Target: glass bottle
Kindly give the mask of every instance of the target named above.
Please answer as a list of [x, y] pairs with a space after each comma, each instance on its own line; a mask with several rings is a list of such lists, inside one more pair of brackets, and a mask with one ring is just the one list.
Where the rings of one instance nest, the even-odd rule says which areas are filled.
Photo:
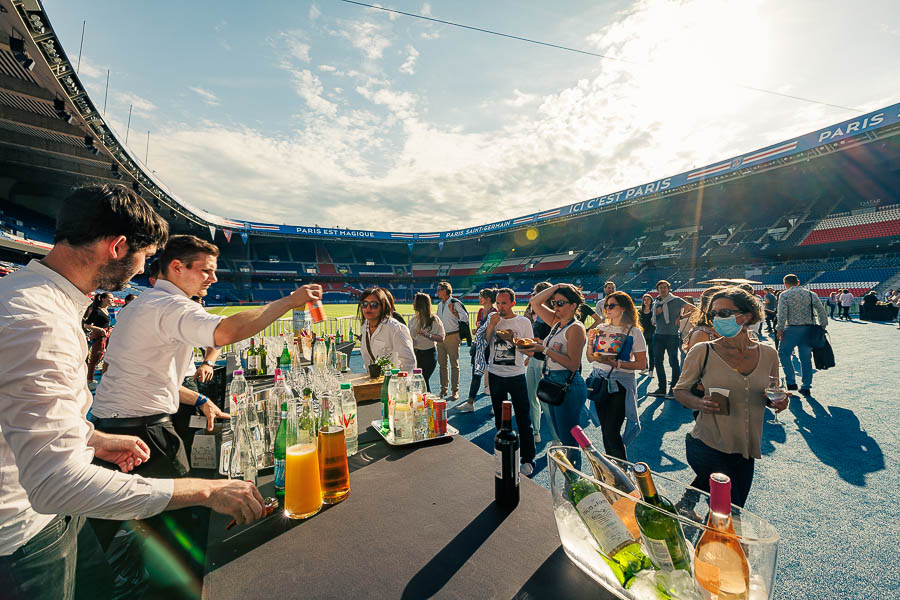
[[268, 372], [267, 355], [267, 351], [263, 340], [261, 338], [258, 353], [259, 364], [258, 375], [266, 375]]
[[275, 477], [274, 482], [275, 491], [277, 496], [284, 496], [285, 492], [285, 476], [288, 420], [288, 404], [286, 401], [281, 403], [281, 411], [280, 420], [274, 446], [274, 473]]
[[746, 600], [749, 596], [750, 583], [748, 561], [735, 532], [731, 515], [731, 482], [729, 477], [720, 473], [713, 473], [710, 477], [710, 510], [707, 522], [707, 527], [697, 544], [694, 560], [694, 574], [696, 582], [706, 593], [706, 597], [733, 600]]
[[494, 443], [495, 473], [495, 502], [500, 506], [507, 508], [514, 508], [519, 502], [520, 495], [519, 484], [520, 473], [519, 468], [520, 453], [519, 448], [519, 437], [512, 427], [512, 402], [506, 401], [502, 402], [501, 427], [495, 436]]
[[414, 441], [414, 431], [415, 423], [409, 396], [408, 374], [405, 372], [399, 372], [397, 376], [396, 393], [393, 403], [392, 416], [392, 428], [395, 443], [408, 443]]
[[342, 423], [345, 428], [345, 436], [347, 448], [347, 456], [351, 456], [357, 453], [358, 447], [357, 404], [352, 386], [348, 381], [340, 384], [341, 395]]
[[291, 371], [293, 364], [292, 357], [289, 349], [287, 340], [282, 333], [281, 336], [283, 347], [279, 360], [279, 366], [283, 374], [285, 375]]
[[673, 516], [677, 512], [669, 500], [657, 492], [649, 467], [646, 463], [640, 462], [634, 465], [633, 472], [644, 501], [658, 508], [659, 511], [639, 503], [635, 507], [635, 515], [645, 546], [654, 565], [658, 570], [672, 571], [678, 569], [690, 572], [690, 556], [680, 522]]
[[350, 491], [349, 472], [344, 427], [339, 424], [339, 418], [336, 413], [336, 405], [337, 399], [324, 393], [320, 400], [321, 413], [318, 437], [318, 453], [323, 502], [327, 504], [335, 504], [344, 500]]
[[382, 435], [386, 435], [391, 431], [390, 426], [389, 414], [390, 398], [390, 383], [392, 378], [392, 374], [390, 370], [385, 370], [381, 390], [382, 418], [381, 431]]

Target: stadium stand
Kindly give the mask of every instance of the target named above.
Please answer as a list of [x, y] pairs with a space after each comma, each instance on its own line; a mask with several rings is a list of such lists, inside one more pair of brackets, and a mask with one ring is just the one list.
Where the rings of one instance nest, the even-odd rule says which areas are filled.
[[900, 236], [900, 207], [895, 206], [860, 214], [854, 214], [835, 216], [824, 219], [817, 223], [808, 236], [802, 241], [800, 245], [824, 244], [854, 240], [869, 239]]

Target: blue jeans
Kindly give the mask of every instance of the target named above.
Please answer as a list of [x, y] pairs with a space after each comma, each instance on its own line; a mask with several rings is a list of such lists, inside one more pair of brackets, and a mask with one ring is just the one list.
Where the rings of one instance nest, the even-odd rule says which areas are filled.
[[655, 333], [653, 338], [655, 365], [657, 376], [658, 385], [660, 389], [666, 389], [666, 375], [664, 367], [664, 355], [668, 353], [669, 364], [672, 374], [671, 387], [676, 384], [680, 376], [681, 371], [679, 361], [679, 356], [681, 345], [681, 341], [678, 335], [663, 334]]
[[796, 377], [791, 358], [794, 348], [798, 351], [801, 367], [801, 388], [810, 389], [813, 377], [812, 358], [812, 348], [808, 345], [809, 333], [809, 326], [805, 325], [789, 326], [784, 329], [783, 338], [779, 344], [778, 353], [787, 385], [796, 385]]
[[[547, 412], [548, 419], [553, 429], [558, 435], [560, 441], [566, 446], [579, 446], [571, 432], [572, 427], [580, 424], [580, 417], [585, 405], [587, 397], [587, 389], [581, 374], [576, 372], [568, 389], [564, 400], [561, 404], [556, 406], [545, 404], [543, 406]], [[571, 373], [566, 370], [549, 370], [546, 378], [563, 385]], [[569, 456], [576, 468], [580, 468], [580, 452], [573, 456]]]
[[81, 598], [109, 598], [113, 583], [108, 565], [90, 524], [85, 523], [84, 517], [57, 516], [37, 534], [13, 553], [7, 556], [0, 556], [0, 596], [16, 600], [69, 600]]

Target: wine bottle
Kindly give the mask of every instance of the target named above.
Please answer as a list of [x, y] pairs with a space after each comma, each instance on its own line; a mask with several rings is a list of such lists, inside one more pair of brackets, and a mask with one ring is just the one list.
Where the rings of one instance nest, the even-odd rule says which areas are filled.
[[281, 403], [281, 412], [280, 421], [274, 443], [274, 469], [275, 477], [274, 484], [276, 495], [282, 497], [285, 493], [285, 476], [286, 454], [287, 442], [288, 404], [286, 401]]
[[[623, 470], [605, 455], [600, 452], [587, 437], [582, 428], [576, 425], [570, 431], [590, 463], [596, 479], [609, 486], [619, 490], [625, 494], [640, 498], [640, 493], [633, 482]], [[635, 539], [639, 539], [642, 535], [634, 515], [636, 502], [608, 491], [607, 496], [614, 509]]]
[[690, 572], [690, 557], [682, 528], [678, 520], [672, 516], [676, 511], [671, 502], [657, 492], [649, 467], [646, 463], [640, 462], [634, 465], [633, 471], [644, 501], [658, 508], [659, 511], [639, 503], [635, 506], [635, 515], [644, 543], [652, 563], [659, 570], [672, 571], [678, 569]]
[[744, 600], [749, 598], [749, 564], [736, 535], [731, 516], [731, 484], [729, 476], [719, 473], [715, 473], [710, 476], [710, 512], [708, 517], [707, 526], [697, 545], [694, 561], [694, 576], [704, 594], [704, 599], [717, 600]]
[[517, 506], [520, 497], [519, 482], [519, 436], [512, 428], [512, 402], [506, 401], [502, 402], [501, 427], [495, 437], [494, 443], [495, 471], [495, 500], [498, 505], [507, 508], [513, 508]]
[[640, 570], [651, 567], [651, 562], [612, 506], [608, 494], [616, 495], [601, 488], [591, 481], [579, 475], [563, 450], [553, 450], [553, 455], [567, 482], [568, 497], [601, 549], [603, 559], [610, 567], [621, 585], [626, 586], [631, 578]]

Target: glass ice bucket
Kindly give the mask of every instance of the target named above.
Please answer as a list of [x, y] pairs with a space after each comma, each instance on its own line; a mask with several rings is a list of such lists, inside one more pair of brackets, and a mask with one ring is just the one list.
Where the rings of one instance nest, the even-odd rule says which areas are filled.
[[[657, 492], [676, 506], [676, 518], [681, 526], [691, 560], [691, 571], [657, 571], [652, 566], [639, 572], [623, 586], [603, 557], [599, 545], [569, 497], [571, 486], [563, 472], [569, 468], [548, 450], [548, 459], [554, 515], [560, 539], [567, 555], [577, 566], [617, 597], [626, 600], [708, 599], [716, 596], [707, 594], [694, 579], [694, 554], [701, 537], [708, 528], [706, 524], [709, 508], [709, 494], [652, 471]], [[774, 527], [753, 513], [732, 505], [731, 514], [736, 536], [749, 565], [749, 587], [739, 596], [722, 595], [718, 598], [745, 598], [749, 600], [771, 600], [773, 596], [779, 536]], [[581, 467], [573, 473], [586, 479], [602, 490], [611, 492], [624, 503], [615, 502], [618, 508], [642, 505], [658, 512], [666, 512], [639, 499], [639, 492], [629, 495], [596, 479], [587, 456], [580, 448], [562, 446], [557, 443], [550, 450], [564, 450], [570, 460], [580, 455]], [[632, 463], [607, 456], [609, 460], [617, 465], [636, 483]], [[639, 535], [635, 538], [640, 542], [643, 553], [650, 557], [646, 543]]]

